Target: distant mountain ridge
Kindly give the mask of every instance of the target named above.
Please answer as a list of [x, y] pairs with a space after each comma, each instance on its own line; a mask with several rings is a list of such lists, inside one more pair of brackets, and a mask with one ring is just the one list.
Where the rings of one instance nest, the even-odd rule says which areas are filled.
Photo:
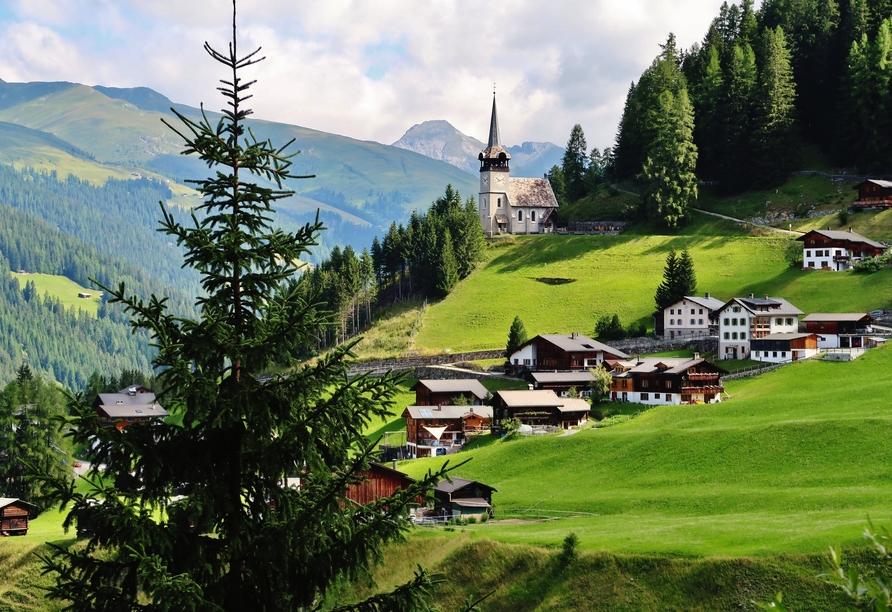
[[[429, 157], [446, 162], [470, 173], [477, 175], [479, 168], [477, 156], [487, 146], [482, 141], [464, 134], [445, 120], [429, 120], [411, 127], [393, 146], [416, 152]], [[511, 156], [512, 175], [531, 177], [541, 177], [555, 165], [560, 165], [564, 152], [563, 148], [548, 142], [536, 142], [529, 141], [506, 148]]]

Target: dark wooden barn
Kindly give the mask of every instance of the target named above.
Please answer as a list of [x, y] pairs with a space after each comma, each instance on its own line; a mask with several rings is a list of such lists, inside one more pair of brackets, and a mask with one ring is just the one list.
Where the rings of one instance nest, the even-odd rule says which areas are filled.
[[[367, 504], [382, 498], [391, 496], [399, 490], [403, 490], [416, 481], [403, 473], [379, 463], [372, 462], [368, 470], [361, 474], [366, 479], [364, 482], [352, 485], [347, 489], [346, 497], [359, 504]], [[423, 500], [416, 500], [420, 503]]]
[[498, 491], [494, 487], [475, 481], [452, 476], [451, 481], [443, 480], [438, 483], [434, 491], [435, 501], [435, 511], [437, 515], [446, 517], [488, 514], [492, 517], [492, 493]]
[[4, 536], [17, 535], [26, 535], [28, 530], [30, 516], [35, 513], [36, 508], [34, 505], [16, 498], [0, 498], [0, 535]]

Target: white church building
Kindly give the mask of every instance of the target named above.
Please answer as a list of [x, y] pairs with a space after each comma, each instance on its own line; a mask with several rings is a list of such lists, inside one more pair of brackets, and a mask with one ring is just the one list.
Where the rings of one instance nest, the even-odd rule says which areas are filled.
[[500, 142], [495, 96], [494, 94], [490, 130], [487, 148], [479, 154], [480, 168], [480, 182], [479, 207], [481, 224], [487, 237], [500, 234], [535, 234], [552, 232], [557, 225], [558, 219], [556, 212], [558, 205], [549, 181], [545, 178], [511, 178], [509, 166], [510, 155]]

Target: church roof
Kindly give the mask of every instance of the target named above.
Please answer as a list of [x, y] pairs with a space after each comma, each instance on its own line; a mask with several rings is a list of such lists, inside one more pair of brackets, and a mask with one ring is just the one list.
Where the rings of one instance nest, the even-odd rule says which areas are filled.
[[508, 200], [511, 207], [536, 207], [557, 208], [558, 204], [548, 179], [542, 178], [521, 178], [509, 177]]
[[500, 138], [497, 115], [495, 94], [494, 93], [490, 129], [487, 147], [481, 154], [481, 159], [499, 159], [502, 153], [505, 156], [501, 159], [510, 159], [510, 155], [500, 142]]

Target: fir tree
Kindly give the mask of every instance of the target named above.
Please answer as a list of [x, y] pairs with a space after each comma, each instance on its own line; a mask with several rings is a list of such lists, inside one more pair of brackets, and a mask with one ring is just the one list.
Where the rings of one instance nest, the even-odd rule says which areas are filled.
[[435, 272], [436, 284], [436, 290], [440, 297], [444, 297], [449, 294], [458, 282], [459, 278], [458, 266], [456, 262], [451, 235], [451, 232], [447, 229], [444, 233], [441, 241], [438, 246]]
[[523, 323], [519, 316], [515, 316], [509, 331], [506, 348], [506, 356], [507, 358], [528, 340], [527, 332]]
[[656, 291], [655, 296], [656, 307], [658, 312], [681, 300], [686, 296], [695, 295], [697, 286], [693, 261], [686, 247], [685, 247], [680, 255], [672, 248], [667, 256], [666, 263], [664, 268], [663, 279]]
[[563, 158], [561, 167], [564, 184], [564, 194], [568, 202], [574, 202], [586, 195], [585, 178], [588, 160], [586, 139], [581, 125], [577, 124], [572, 129]]
[[[163, 299], [128, 297], [123, 286], [109, 292], [133, 317], [134, 328], [150, 330], [158, 352], [153, 364], [162, 372], [160, 400], [173, 415], [167, 420], [104, 430], [85, 401], [74, 401], [73, 439], [90, 450], [92, 490], [86, 495], [60, 479], [51, 480], [60, 507], [73, 507], [67, 521], [88, 524], [95, 531], [85, 546], [58, 548], [44, 561], [57, 578], [50, 594], [79, 610], [303, 610], [315, 605], [336, 581], [366, 576], [369, 563], [380, 557], [383, 544], [399, 537], [407, 526], [407, 507], [428, 491], [435, 477], [426, 478], [391, 497], [362, 506], [345, 498], [348, 486], [361, 481], [374, 446], [362, 434], [370, 419], [387, 415], [395, 390], [393, 376], [348, 378], [347, 368], [351, 345], [340, 346], [310, 366], [295, 357], [318, 338], [323, 322], [295, 279], [300, 256], [306, 254], [321, 226], [317, 221], [290, 235], [272, 227], [273, 203], [291, 194], [280, 185], [296, 177], [289, 170], [291, 154], [246, 132], [248, 83], [241, 73], [260, 60], [256, 54], [238, 55], [234, 9], [232, 38], [227, 54], [204, 48], [231, 73], [221, 89], [228, 105], [218, 123], [179, 115], [187, 153], [198, 155], [215, 172], [212, 178], [196, 181], [206, 215], [189, 227], [179, 224], [163, 206], [162, 229], [184, 247], [186, 263], [198, 270], [207, 296], [200, 299], [201, 315], [196, 320], [172, 316]], [[431, 576], [421, 571], [411, 583], [347, 609], [427, 610], [421, 595]], [[290, 374], [262, 382], [256, 377], [275, 364], [290, 366]], [[122, 476], [133, 477], [139, 486], [121, 492], [111, 485]], [[287, 476], [301, 476], [299, 489], [283, 485]], [[172, 489], [184, 485], [185, 497], [171, 502]], [[271, 188], [249, 181], [250, 174], [267, 179]]]
[[546, 177], [548, 180], [554, 193], [559, 206], [562, 206], [566, 204], [566, 194], [565, 183], [562, 170], [560, 166], [554, 165], [548, 172]]

